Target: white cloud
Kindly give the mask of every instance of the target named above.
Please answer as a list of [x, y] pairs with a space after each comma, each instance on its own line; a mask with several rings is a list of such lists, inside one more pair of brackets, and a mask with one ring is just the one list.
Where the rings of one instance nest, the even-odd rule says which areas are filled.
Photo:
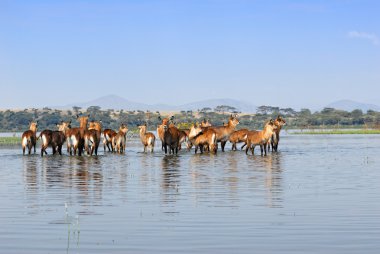
[[348, 31], [348, 37], [351, 38], [357, 38], [362, 39], [369, 40], [372, 44], [377, 46], [380, 45], [380, 41], [379, 37], [375, 34], [374, 33], [370, 33], [354, 31], [350, 31], [349, 33]]

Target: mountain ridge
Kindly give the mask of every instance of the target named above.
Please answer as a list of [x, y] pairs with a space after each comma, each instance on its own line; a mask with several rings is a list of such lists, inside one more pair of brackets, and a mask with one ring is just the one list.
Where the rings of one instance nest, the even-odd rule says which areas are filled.
[[[51, 108], [64, 109], [70, 109], [74, 106], [78, 106], [82, 108], [87, 108], [91, 106], [99, 106], [103, 109], [114, 109], [118, 110], [122, 109], [127, 110], [134, 110], [167, 111], [196, 110], [208, 107], [212, 109], [220, 105], [226, 105], [234, 107], [240, 112], [249, 113], [256, 113], [257, 106], [245, 101], [235, 99], [225, 98], [203, 100], [177, 105], [161, 104], [163, 103], [155, 104], [148, 104], [132, 101], [113, 94], [104, 96], [82, 103], [71, 103], [64, 106], [53, 107]], [[350, 112], [356, 109], [360, 109], [364, 112], [370, 110], [380, 111], [380, 106], [373, 104], [359, 102], [345, 99], [346, 100], [337, 100], [325, 106], [331, 108], [348, 111]], [[322, 108], [318, 110], [324, 109]]]
[[373, 104], [365, 103], [346, 99], [344, 100], [339, 100], [331, 103], [326, 106], [326, 107], [333, 108], [340, 110], [343, 110], [351, 112], [352, 111], [356, 109], [359, 109], [363, 111], [363, 112], [367, 112], [369, 110], [380, 111], [380, 106]]
[[148, 104], [131, 101], [119, 96], [115, 95], [107, 95], [82, 103], [72, 103], [62, 106], [54, 107], [52, 108], [65, 109], [70, 109], [75, 106], [83, 108], [87, 108], [91, 106], [99, 106], [103, 109], [111, 109], [138, 110], [165, 111], [195, 110], [202, 109], [202, 108], [209, 107], [213, 109], [217, 106], [222, 105], [226, 105], [234, 107], [239, 111], [244, 112], [248, 112], [252, 113], [256, 111], [256, 106], [252, 104], [245, 102], [239, 100], [226, 98], [218, 99], [201, 100], [176, 106], [177, 105], [159, 104]]

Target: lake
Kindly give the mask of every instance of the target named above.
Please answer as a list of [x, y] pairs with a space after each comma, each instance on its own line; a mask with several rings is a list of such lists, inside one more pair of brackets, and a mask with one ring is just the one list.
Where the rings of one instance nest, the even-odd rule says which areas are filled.
[[230, 151], [231, 144], [227, 144], [226, 152], [212, 155], [181, 151], [178, 156], [164, 156], [157, 141], [155, 153], [142, 153], [142, 147], [138, 140], [128, 140], [125, 156], [104, 152], [101, 146], [99, 157], [69, 157], [66, 153], [62, 156], [22, 156], [21, 147], [0, 147], [0, 225], [0, 253], [223, 253], [379, 253], [380, 242], [380, 135], [330, 135], [326, 136], [286, 135], [281, 140], [278, 153], [272, 153], [262, 158], [257, 147], [255, 157], [239, 151]]

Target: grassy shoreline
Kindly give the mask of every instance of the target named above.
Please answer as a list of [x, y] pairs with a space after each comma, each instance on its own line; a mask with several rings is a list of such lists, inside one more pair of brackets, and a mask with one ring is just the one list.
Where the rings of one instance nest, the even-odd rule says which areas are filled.
[[21, 137], [0, 137], [0, 145], [21, 145]]
[[311, 130], [303, 131], [299, 131], [291, 133], [291, 134], [298, 135], [344, 135], [348, 134], [355, 135], [361, 135], [376, 134], [380, 134], [380, 130], [376, 129], [350, 129], [344, 130], [346, 129], [328, 130], [322, 130], [318, 129], [320, 130], [315, 130], [309, 131]]

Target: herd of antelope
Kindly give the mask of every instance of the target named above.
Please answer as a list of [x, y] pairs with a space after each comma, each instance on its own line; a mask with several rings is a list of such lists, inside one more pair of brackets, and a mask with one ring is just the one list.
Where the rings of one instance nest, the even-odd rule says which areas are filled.
[[[227, 123], [220, 126], [213, 126], [208, 120], [204, 120], [199, 124], [193, 124], [190, 129], [180, 129], [176, 127], [173, 121], [173, 117], [163, 119], [159, 118], [162, 123], [157, 126], [157, 135], [161, 142], [161, 149], [167, 154], [177, 154], [184, 142], [189, 151], [194, 145], [196, 154], [199, 148], [200, 153], [208, 152], [216, 154], [218, 149], [218, 143], [220, 143], [221, 150], [224, 152], [226, 144], [229, 140], [232, 144], [232, 150], [237, 150], [237, 143], [243, 143], [241, 150], [245, 147], [246, 155], [250, 149], [253, 156], [256, 145], [260, 147], [262, 156], [267, 154], [270, 150], [277, 152], [278, 146], [280, 139], [280, 131], [282, 127], [286, 122], [281, 116], [266, 122], [261, 131], [247, 129], [235, 130], [239, 123], [237, 115], [231, 115]], [[89, 116], [76, 116], [79, 123], [79, 127], [71, 127], [71, 121], [67, 122], [61, 121], [57, 126], [58, 130], [54, 131], [50, 130], [44, 130], [37, 136], [37, 132], [38, 122], [30, 122], [30, 129], [26, 131], [22, 134], [22, 148], [24, 156], [27, 148], [30, 155], [33, 147], [36, 154], [36, 144], [37, 140], [41, 139], [41, 156], [47, 153], [47, 148], [51, 146], [53, 154], [58, 154], [62, 155], [62, 146], [66, 142], [68, 154], [81, 156], [84, 152], [91, 156], [94, 154], [97, 156], [102, 134], [104, 151], [116, 152], [121, 154], [125, 152], [126, 142], [126, 135], [128, 131], [128, 127], [124, 124], [121, 125], [118, 131], [107, 129], [102, 130], [102, 125], [101, 121], [88, 121]], [[148, 148], [153, 153], [156, 139], [154, 134], [147, 131], [147, 125], [138, 126], [140, 138], [146, 153]]]

